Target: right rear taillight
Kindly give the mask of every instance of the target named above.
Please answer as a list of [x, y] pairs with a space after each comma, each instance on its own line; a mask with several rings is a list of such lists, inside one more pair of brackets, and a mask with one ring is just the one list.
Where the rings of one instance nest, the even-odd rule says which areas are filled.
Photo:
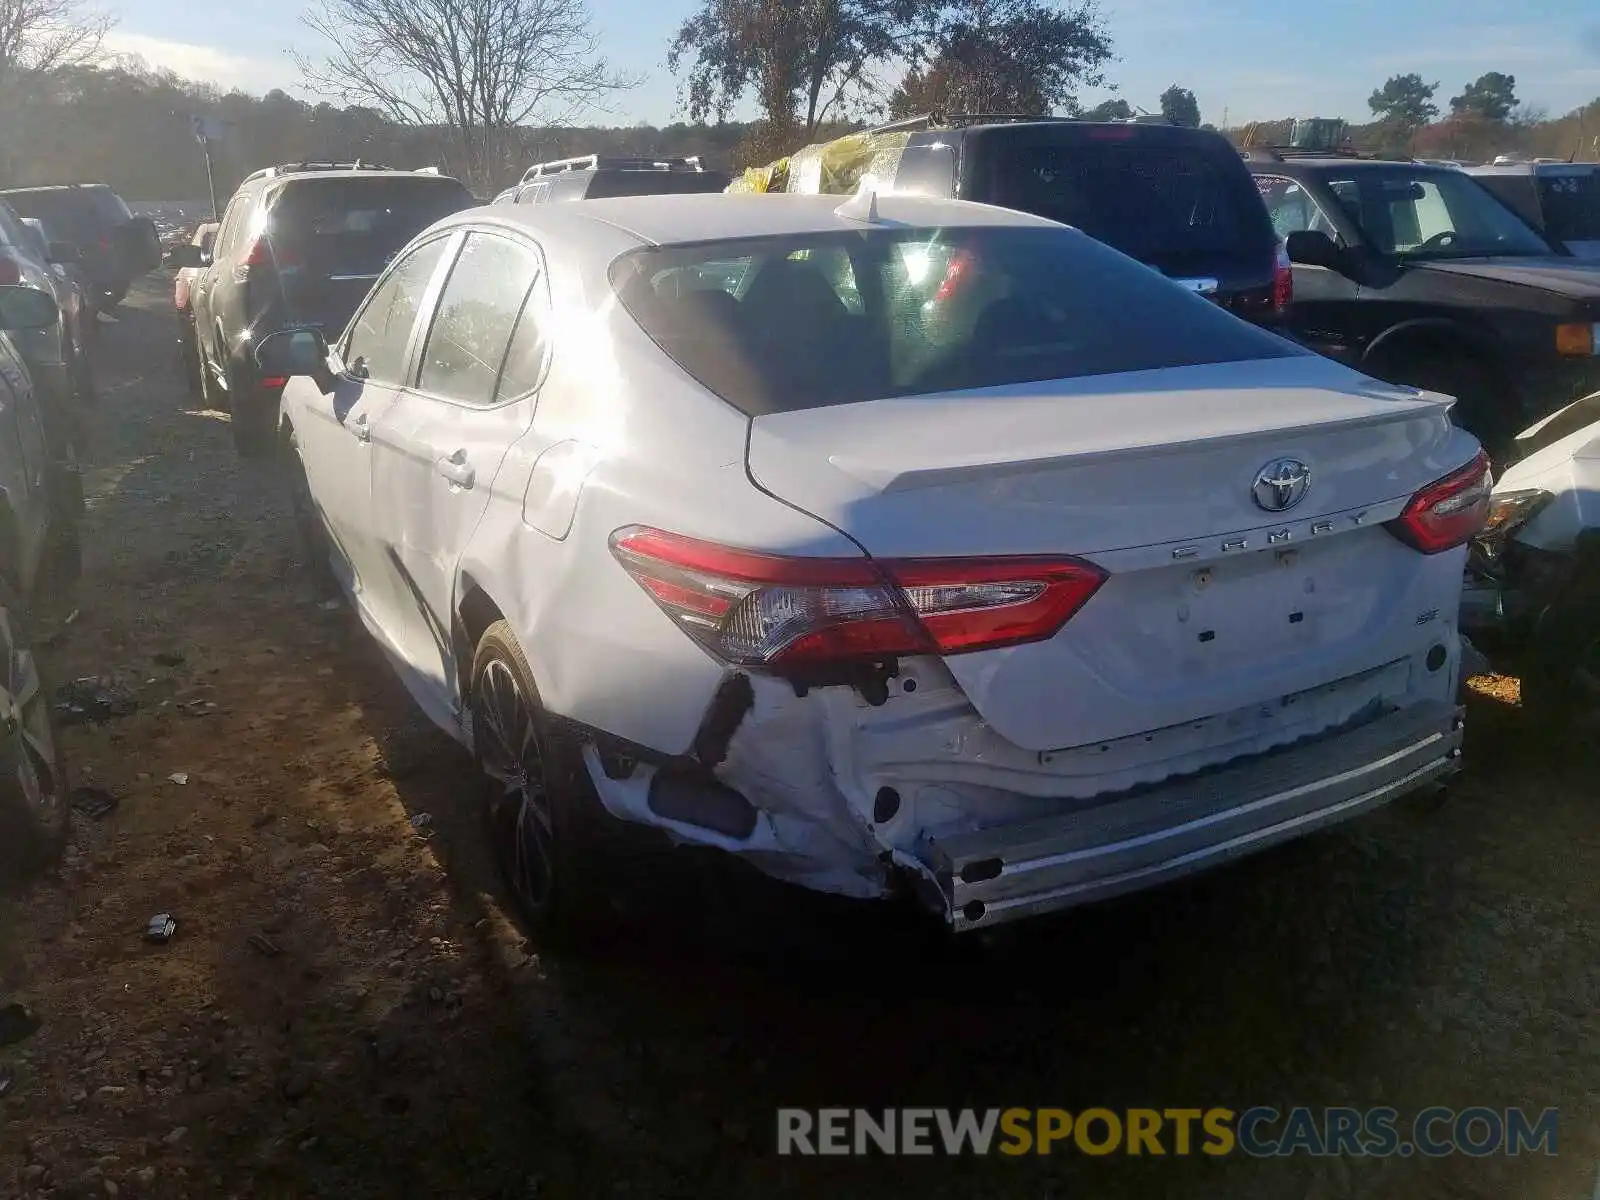
[[21, 271], [19, 263], [8, 254], [0, 253], [0, 285], [15, 285], [21, 282]]
[[1079, 610], [1105, 581], [1106, 573], [1091, 563], [1064, 556], [897, 559], [787, 557], [734, 549], [645, 527], [628, 527], [613, 535], [610, 546], [621, 565], [679, 627], [719, 658], [734, 664], [783, 672], [918, 654], [955, 654], [1049, 639]]
[[1398, 517], [1387, 523], [1387, 527], [1397, 538], [1424, 554], [1436, 554], [1465, 544], [1483, 529], [1489, 515], [1493, 482], [1490, 460], [1481, 449], [1470, 463], [1427, 486], [1414, 495]]

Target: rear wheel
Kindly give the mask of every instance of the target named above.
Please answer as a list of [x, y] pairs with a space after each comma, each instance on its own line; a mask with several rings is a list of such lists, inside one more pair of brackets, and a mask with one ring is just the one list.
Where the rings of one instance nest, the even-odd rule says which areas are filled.
[[258, 459], [270, 457], [279, 445], [279, 407], [277, 395], [257, 387], [239, 370], [231, 369], [229, 373], [229, 405], [232, 419], [231, 430], [236, 451], [241, 458]]
[[295, 528], [297, 554], [309, 580], [313, 583], [320, 598], [335, 598], [340, 590], [331, 565], [331, 546], [324, 521], [310, 488], [308, 476], [291, 434], [289, 441], [290, 467], [291, 509]]
[[201, 364], [193, 326], [186, 326], [180, 329], [179, 344], [179, 364], [187, 390], [193, 399], [205, 399]]
[[484, 779], [484, 822], [501, 874], [522, 917], [542, 931], [560, 936], [593, 931], [611, 909], [604, 883], [595, 824], [612, 820], [600, 807], [577, 748], [560, 735], [541, 706], [527, 661], [507, 622], [494, 622], [480, 639], [471, 674], [471, 699], [474, 754]]
[[1574, 724], [1600, 726], [1600, 604], [1592, 601], [1563, 603], [1544, 613], [1536, 626], [1521, 676], [1521, 703], [1525, 712], [1546, 727], [1558, 730]]
[[48, 697], [42, 682], [27, 631], [28, 623], [11, 589], [0, 584], [0, 885], [47, 870], [57, 863], [66, 844], [69, 828], [66, 779]]

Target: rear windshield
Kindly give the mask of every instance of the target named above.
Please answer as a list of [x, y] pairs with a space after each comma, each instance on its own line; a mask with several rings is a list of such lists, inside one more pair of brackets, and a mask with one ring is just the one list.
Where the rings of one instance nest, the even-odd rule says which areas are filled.
[[1545, 229], [1549, 235], [1561, 241], [1585, 241], [1600, 240], [1600, 167], [1581, 174], [1559, 175], [1540, 175], [1540, 185]]
[[382, 177], [298, 180], [288, 183], [268, 200], [271, 238], [281, 256], [285, 251], [297, 252], [302, 261], [332, 273], [349, 272], [374, 273], [417, 233], [443, 217], [476, 204], [472, 194], [457, 180], [433, 177]]
[[95, 241], [105, 232], [130, 220], [131, 212], [118, 194], [108, 187], [93, 187], [53, 189], [11, 193], [6, 197], [21, 216], [38, 218], [70, 240], [85, 242]]
[[610, 278], [625, 307], [661, 349], [700, 383], [750, 416], [892, 397], [1002, 386], [1055, 379], [1298, 355], [1307, 351], [1238, 320], [1151, 270], [1070, 229], [988, 227], [934, 230], [897, 228], [639, 249], [614, 263]]
[[1168, 268], [1239, 254], [1270, 254], [1273, 237], [1261, 201], [1238, 154], [1224, 148], [1160, 138], [1130, 125], [1095, 135], [1072, 130], [1073, 136], [985, 137], [987, 165], [978, 171], [979, 199], [1067, 223], [1136, 258]]
[[635, 171], [601, 171], [592, 175], [583, 198], [604, 198], [626, 196], [664, 194], [691, 194], [721, 192], [729, 185], [730, 177], [722, 172], [676, 172], [639, 170]]

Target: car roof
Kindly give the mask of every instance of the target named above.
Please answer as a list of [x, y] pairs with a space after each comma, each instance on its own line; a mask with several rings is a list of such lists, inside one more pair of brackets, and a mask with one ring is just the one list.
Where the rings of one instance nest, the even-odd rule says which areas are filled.
[[1600, 163], [1590, 162], [1568, 163], [1527, 163], [1492, 165], [1484, 165], [1465, 169], [1471, 174], [1483, 176], [1521, 176], [1545, 174], [1557, 176], [1571, 176], [1600, 171]]
[[0, 195], [31, 194], [61, 192], [71, 192], [97, 189], [112, 190], [108, 184], [97, 182], [35, 185], [0, 190]]
[[461, 181], [452, 176], [399, 169], [312, 170], [283, 171], [273, 175], [266, 175], [248, 181], [268, 184], [302, 180], [346, 180], [351, 179], [374, 180], [386, 180], [399, 178], [429, 180], [464, 187]]
[[[465, 211], [446, 219], [448, 223], [493, 222], [545, 232], [558, 232], [584, 225], [607, 227], [630, 235], [639, 242], [662, 245], [860, 229], [866, 224], [836, 212], [851, 197], [830, 195], [690, 193], [582, 200], [560, 205], [499, 205]], [[877, 196], [876, 201], [879, 223], [931, 228], [961, 226], [1061, 227], [1058, 223], [1017, 211], [964, 201], [912, 196]]]
[[1350, 171], [1372, 171], [1404, 168], [1421, 173], [1461, 175], [1462, 168], [1433, 165], [1412, 160], [1314, 157], [1300, 158], [1289, 157], [1281, 161], [1246, 161], [1247, 165], [1253, 174], [1283, 174], [1297, 172], [1322, 172], [1327, 170]]

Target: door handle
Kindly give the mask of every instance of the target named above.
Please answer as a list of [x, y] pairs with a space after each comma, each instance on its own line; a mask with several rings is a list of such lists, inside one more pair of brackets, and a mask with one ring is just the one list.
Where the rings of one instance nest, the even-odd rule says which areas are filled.
[[366, 413], [361, 413], [352, 418], [350, 425], [351, 431], [359, 442], [370, 442], [372, 436]]
[[463, 489], [471, 489], [475, 483], [475, 471], [468, 461], [464, 450], [457, 450], [453, 455], [436, 460], [436, 468], [439, 474], [456, 487]]

